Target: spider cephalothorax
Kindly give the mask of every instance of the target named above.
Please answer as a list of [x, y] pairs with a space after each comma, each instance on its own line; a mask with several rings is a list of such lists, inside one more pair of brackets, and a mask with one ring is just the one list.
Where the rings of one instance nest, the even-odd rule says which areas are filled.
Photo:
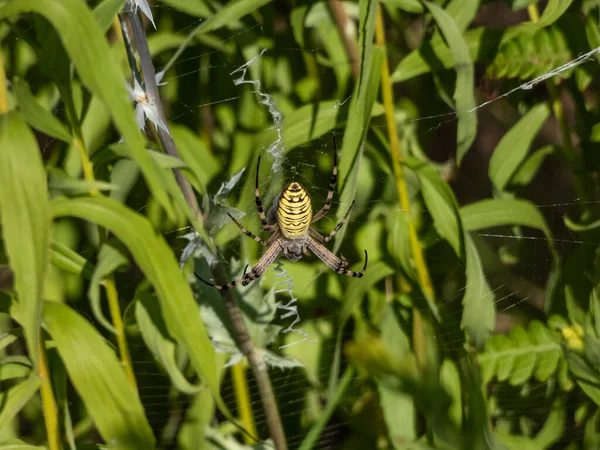
[[368, 256], [365, 249], [365, 263], [362, 272], [356, 272], [346, 269], [348, 262], [343, 256], [336, 256], [323, 245], [333, 238], [346, 221], [354, 205], [353, 201], [341, 222], [325, 237], [309, 226], [324, 217], [330, 208], [337, 180], [337, 151], [334, 138], [334, 165], [325, 206], [313, 216], [310, 197], [304, 188], [297, 182], [290, 183], [273, 202], [273, 207], [269, 212], [267, 221], [260, 197], [258, 176], [260, 164], [260, 157], [258, 158], [255, 188], [255, 199], [257, 208], [264, 230], [273, 232], [266, 242], [243, 227], [233, 216], [228, 215], [238, 227], [248, 236], [267, 248], [264, 254], [250, 272], [244, 274], [239, 278], [225, 285], [216, 285], [205, 280], [196, 275], [202, 282], [221, 290], [227, 290], [239, 283], [245, 286], [261, 276], [280, 254], [292, 261], [297, 261], [312, 252], [331, 269], [340, 274], [356, 277], [362, 277], [367, 266]]

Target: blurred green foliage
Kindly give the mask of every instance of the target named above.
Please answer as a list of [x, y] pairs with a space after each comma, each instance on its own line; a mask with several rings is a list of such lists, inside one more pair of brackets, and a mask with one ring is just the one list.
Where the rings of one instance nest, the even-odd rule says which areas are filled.
[[[596, 448], [600, 445], [600, 296], [599, 121], [600, 1], [362, 0], [358, 1], [180, 0], [146, 1], [4, 0], [0, 10], [0, 449], [230, 449], [271, 448], [260, 394], [219, 291], [197, 282], [193, 272], [207, 279], [238, 276], [265, 251], [231, 224], [227, 212], [255, 232], [261, 227], [254, 205], [256, 159], [262, 156], [259, 182], [266, 211], [286, 182], [293, 178], [305, 185], [317, 210], [326, 198], [333, 157], [333, 135], [338, 142], [339, 176], [332, 212], [316, 229], [330, 231], [355, 199], [352, 217], [327, 248], [344, 253], [356, 271], [366, 248], [370, 262], [363, 278], [346, 279], [312, 256], [295, 263], [280, 261], [254, 285], [234, 289], [233, 296], [270, 376], [289, 448], [389, 449]], [[141, 80], [127, 14], [133, 7], [143, 17], [148, 46], [159, 78], [161, 105], [151, 103]], [[381, 83], [387, 81], [386, 60], [395, 100], [387, 116], [399, 138], [403, 176], [394, 170]], [[178, 155], [166, 154], [160, 140], [161, 128], [172, 136]], [[378, 7], [383, 15], [386, 46], [375, 44]], [[193, 202], [186, 193], [176, 169], [193, 188]], [[415, 259], [414, 243], [424, 250], [424, 264]], [[402, 188], [411, 205], [401, 207]]]

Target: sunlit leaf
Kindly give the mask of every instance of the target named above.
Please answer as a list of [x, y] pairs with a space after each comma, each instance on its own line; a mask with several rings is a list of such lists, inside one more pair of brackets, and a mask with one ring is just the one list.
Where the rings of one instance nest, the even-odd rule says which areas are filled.
[[137, 127], [133, 111], [128, 98], [123, 77], [106, 41], [98, 23], [84, 2], [77, 0], [50, 0], [42, 2], [35, 0], [21, 0], [0, 7], [0, 19], [5, 19], [19, 13], [33, 12], [43, 15], [55, 28], [84, 85], [94, 93], [104, 100], [116, 125], [141, 169], [151, 191], [168, 215], [173, 217], [174, 211], [163, 183], [164, 175], [146, 152], [143, 139]]
[[37, 366], [39, 338], [39, 327], [43, 282], [50, 242], [51, 219], [46, 186], [46, 178], [40, 153], [35, 138], [20, 114], [14, 112], [0, 116], [0, 185], [0, 213], [4, 244], [15, 280], [15, 286], [21, 312], [20, 316], [25, 333], [29, 353]]
[[453, 97], [458, 118], [457, 145], [457, 163], [460, 163], [473, 142], [477, 131], [477, 115], [473, 112], [476, 105], [473, 86], [474, 82], [474, 69], [468, 47], [458, 27], [452, 18], [436, 4], [429, 2], [425, 3], [443, 34], [451, 50], [454, 62], [454, 67], [456, 71], [456, 85]]
[[[114, 201], [106, 198], [70, 199], [61, 198], [54, 201], [53, 212], [56, 217], [65, 216], [74, 216], [91, 221], [108, 229], [127, 246], [137, 264], [154, 287], [160, 301], [162, 314], [170, 336], [183, 345], [190, 355], [192, 363], [199, 376], [210, 388], [219, 403], [220, 400], [214, 351], [200, 317], [199, 311], [192, 294], [189, 284], [180, 271], [177, 262], [170, 249], [162, 238], [156, 234], [148, 220]], [[222, 410], [227, 411], [223, 404], [219, 404]]]
[[489, 176], [496, 189], [503, 191], [524, 160], [534, 139], [550, 113], [549, 108], [544, 102], [535, 106], [512, 127], [503, 137], [495, 149], [490, 160], [489, 169]]
[[136, 391], [128, 380], [124, 370], [113, 351], [107, 344], [102, 336], [83, 318], [68, 306], [53, 302], [45, 302], [43, 314], [44, 326], [52, 337], [62, 361], [73, 384], [104, 439], [109, 444], [120, 448], [146, 450], [154, 447], [154, 436], [145, 416], [141, 402]]

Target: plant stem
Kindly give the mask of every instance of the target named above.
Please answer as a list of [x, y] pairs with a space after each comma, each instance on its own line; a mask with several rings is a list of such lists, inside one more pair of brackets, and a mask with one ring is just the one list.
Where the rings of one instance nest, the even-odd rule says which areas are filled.
[[[287, 445], [275, 397], [269, 377], [266, 365], [259, 350], [255, 346], [251, 339], [240, 310], [231, 291], [222, 291], [225, 308], [230, 318], [233, 328], [233, 333], [236, 343], [248, 361], [257, 383], [271, 437], [277, 450], [287, 450]], [[127, 14], [131, 24], [139, 55], [146, 93], [149, 102], [155, 106], [160, 119], [167, 125], [165, 114], [159, 94], [155, 76], [155, 72], [145, 35], [139, 19], [135, 11], [131, 10]], [[204, 220], [190, 184], [187, 180], [178, 170], [174, 169], [177, 181], [189, 205], [201, 225]], [[169, 155], [179, 158], [174, 142], [169, 132], [159, 127], [158, 132], [162, 146]], [[225, 279], [224, 274], [221, 268], [217, 266], [215, 276]], [[212, 253], [216, 255], [216, 248], [211, 241], [206, 241]]]
[[0, 114], [6, 114], [8, 111], [8, 100], [7, 89], [6, 76], [3, 65], [3, 57], [1, 49], [0, 51]]
[[348, 26], [349, 20], [342, 3], [338, 0], [328, 0], [329, 6], [344, 46], [351, 66], [353, 78], [356, 82], [358, 79], [360, 72], [360, 60], [357, 43], [353, 36], [348, 33]]
[[[383, 57], [381, 73], [381, 88], [393, 167], [401, 210], [409, 214], [408, 229], [410, 246], [420, 286], [424, 293], [431, 301], [435, 303], [435, 294], [422, 249], [414, 223], [410, 218], [410, 203], [407, 189], [403, 174], [403, 169], [401, 162], [403, 158], [400, 149], [394, 114], [394, 102], [387, 57]], [[422, 316], [420, 310], [414, 306], [413, 311], [414, 328], [413, 326], [415, 353], [420, 366], [425, 367], [426, 354], [425, 339], [422, 335], [423, 331]], [[383, 17], [381, 6], [377, 5], [375, 36], [377, 45], [386, 48]]]
[[[259, 349], [257, 349], [250, 337], [245, 323], [240, 310], [235, 300], [231, 289], [226, 291], [221, 291], [225, 308], [231, 320], [232, 326], [234, 331], [233, 336], [237, 345], [247, 359], [257, 383], [265, 414], [267, 424], [269, 429], [270, 435], [277, 450], [287, 450], [287, 445], [280, 416], [277, 405], [276, 400], [268, 373], [268, 369], [266, 364]], [[225, 279], [221, 267], [217, 265], [217, 272], [216, 276], [221, 279]]]
[[[145, 90], [149, 103], [155, 106], [160, 119], [166, 125], [167, 122], [159, 95], [155, 72], [150, 53], [147, 40], [140, 21], [135, 9], [130, 9], [127, 14], [131, 24], [138, 50], [141, 69], [143, 75]], [[185, 198], [195, 217], [202, 223], [202, 217], [199, 206], [190, 183], [177, 168], [173, 170], [178, 184]], [[166, 153], [181, 160], [170, 132], [158, 126], [158, 133], [161, 144]]]
[[48, 365], [44, 340], [40, 336], [39, 346], [40, 352], [38, 372], [41, 382], [40, 389], [42, 402], [42, 406], [48, 441], [49, 450], [61, 450], [62, 446], [60, 437], [58, 421], [58, 410], [52, 387]]
[[137, 390], [137, 385], [133, 368], [127, 344], [125, 331], [119, 304], [117, 291], [112, 276], [103, 280], [103, 284], [106, 291], [110, 311], [111, 315], [112, 323], [116, 330], [116, 338], [122, 365], [131, 384]]
[[245, 370], [245, 363], [242, 361], [232, 367], [232, 375], [235, 391], [236, 401], [239, 411], [241, 424], [249, 433], [243, 435], [245, 444], [253, 444], [257, 441], [251, 436], [257, 436], [256, 426], [255, 426], [250, 399]]

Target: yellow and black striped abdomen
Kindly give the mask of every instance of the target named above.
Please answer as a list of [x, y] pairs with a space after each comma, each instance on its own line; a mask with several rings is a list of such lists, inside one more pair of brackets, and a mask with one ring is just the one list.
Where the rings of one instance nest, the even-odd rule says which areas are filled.
[[306, 235], [312, 219], [312, 209], [310, 197], [302, 186], [298, 183], [292, 182], [287, 187], [280, 196], [278, 204], [277, 215], [277, 222], [284, 237], [290, 239], [299, 239]]

